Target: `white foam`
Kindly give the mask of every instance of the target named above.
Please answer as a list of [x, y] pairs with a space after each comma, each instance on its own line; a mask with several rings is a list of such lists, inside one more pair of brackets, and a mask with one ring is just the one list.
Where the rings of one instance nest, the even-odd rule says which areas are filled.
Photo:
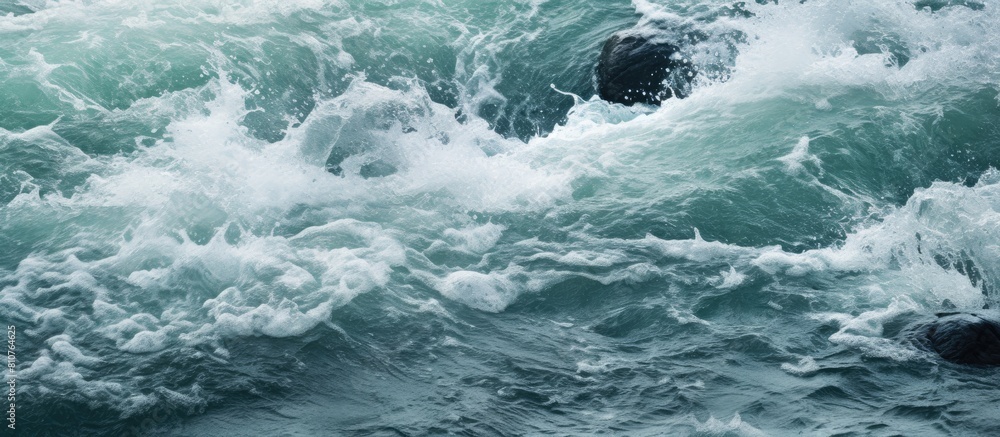
[[156, 352], [162, 350], [167, 347], [167, 337], [165, 333], [158, 331], [141, 331], [133, 336], [133, 338], [120, 346], [120, 349], [132, 353], [143, 353]]
[[584, 373], [589, 374], [606, 373], [618, 370], [629, 369], [634, 367], [635, 363], [630, 360], [611, 356], [613, 357], [600, 357], [596, 359], [588, 360], [581, 360], [576, 363], [576, 374]]
[[766, 436], [767, 434], [742, 420], [739, 414], [735, 413], [729, 422], [723, 422], [717, 419], [713, 416], [703, 423], [699, 422], [696, 427], [696, 431], [699, 435], [714, 436], [722, 436], [733, 435], [751, 437], [755, 437]]
[[538, 253], [527, 258], [531, 261], [547, 259], [562, 264], [573, 266], [596, 267], [607, 267], [627, 261], [628, 257], [623, 253], [612, 250], [599, 252], [583, 250], [572, 250], [562, 254], [547, 252]]
[[798, 376], [808, 376], [815, 373], [821, 369], [815, 360], [815, 359], [809, 356], [805, 356], [800, 359], [797, 364], [784, 363], [780, 366], [782, 370], [790, 374]]
[[[340, 164], [347, 175], [358, 175], [365, 164], [375, 161], [385, 162], [398, 169], [398, 173], [385, 178], [370, 179], [365, 184], [378, 193], [411, 197], [435, 193], [447, 193], [448, 197], [440, 200], [455, 203], [458, 207], [478, 211], [493, 211], [525, 208], [538, 209], [570, 196], [569, 185], [575, 174], [558, 169], [550, 170], [535, 168], [526, 157], [517, 153], [519, 142], [504, 139], [491, 131], [482, 120], [473, 120], [464, 125], [455, 120], [453, 110], [432, 101], [418, 84], [410, 83], [405, 91], [393, 90], [356, 79], [344, 94], [328, 102], [321, 103], [301, 127], [290, 131], [285, 145], [297, 148], [307, 162], [321, 167], [332, 150], [345, 150], [351, 154]], [[485, 150], [507, 152], [489, 156]], [[356, 145], [359, 141], [368, 146], [359, 149]]]
[[841, 246], [812, 250], [797, 254], [775, 251], [763, 252], [752, 263], [770, 273], [798, 276], [828, 272], [852, 273], [873, 272], [889, 273], [882, 278], [899, 284], [890, 288], [926, 302], [947, 299], [965, 309], [980, 309], [983, 304], [982, 282], [973, 285], [968, 275], [949, 265], [939, 266], [940, 256], [952, 262], [971, 260], [986, 281], [994, 281], [1000, 271], [1000, 248], [992, 242], [1000, 238], [1000, 230], [990, 224], [1000, 220], [1000, 185], [993, 183], [988, 175], [973, 189], [954, 183], [937, 182], [927, 189], [918, 189], [904, 206], [888, 214], [883, 221], [850, 234]]
[[[70, 253], [27, 257], [11, 275], [21, 285], [5, 289], [4, 298], [48, 328], [65, 330], [71, 337], [80, 322], [58, 311], [33, 308], [25, 297], [68, 289], [90, 292], [100, 333], [126, 352], [140, 354], [158, 352], [174, 345], [213, 344], [219, 337], [257, 335], [281, 337], [300, 334], [328, 320], [332, 310], [362, 293], [387, 286], [392, 268], [409, 263], [406, 248], [397, 238], [423, 222], [407, 220], [417, 214], [429, 214], [428, 221], [457, 250], [481, 254], [495, 246], [505, 228], [495, 224], [475, 225], [446, 211], [452, 207], [505, 210], [541, 207], [567, 195], [571, 173], [538, 171], [520, 157], [510, 153], [488, 156], [483, 149], [501, 150], [513, 144], [490, 131], [481, 121], [462, 126], [450, 109], [431, 102], [423, 90], [397, 91], [359, 81], [342, 97], [321, 103], [301, 128], [292, 129], [286, 139], [271, 145], [251, 137], [242, 125], [247, 91], [222, 75], [202, 89], [138, 101], [132, 110], [114, 112], [113, 117], [131, 118], [144, 111], [173, 119], [165, 129], [165, 139], [132, 155], [118, 155], [97, 163], [76, 151], [93, 175], [74, 195], [25, 196], [5, 207], [8, 214], [36, 216], [55, 209], [78, 210], [114, 208], [122, 213], [121, 222], [110, 224], [125, 236], [114, 255], [83, 263]], [[400, 175], [366, 180], [353, 175], [347, 181], [324, 170], [322, 157], [348, 126], [358, 132], [376, 132], [384, 142], [379, 145], [381, 156], [396, 159]], [[485, 311], [502, 311], [522, 289], [500, 275], [454, 272], [441, 274], [441, 294]], [[428, 213], [406, 209], [385, 220], [397, 229], [343, 217], [343, 213], [325, 207], [344, 202], [371, 205], [423, 195], [435, 204]], [[287, 211], [306, 204], [329, 215], [328, 220], [287, 236], [270, 236]], [[177, 293], [178, 289], [197, 294], [178, 300], [160, 314], [133, 314], [134, 308], [149, 307], [157, 294]], [[405, 133], [397, 126], [380, 132], [377, 120], [393, 118], [394, 108], [411, 111], [411, 122], [419, 131]], [[15, 135], [70, 147], [46, 126]], [[132, 287], [112, 292], [103, 288], [93, 275], [121, 277]], [[209, 242], [192, 242], [191, 225], [204, 223], [215, 228]], [[58, 344], [59, 353], [82, 363], [87, 356], [68, 341]], [[87, 245], [90, 238], [116, 241], [106, 236], [80, 232], [69, 245]], [[42, 277], [59, 284], [49, 289], [28, 290], [25, 284]], [[238, 244], [225, 240], [222, 230], [235, 227], [241, 231]], [[197, 101], [205, 95], [216, 96], [200, 106]], [[317, 132], [335, 135], [316, 139]]]
[[860, 350], [864, 355], [880, 358], [885, 358], [897, 361], [906, 361], [918, 356], [918, 352], [914, 349], [891, 339], [882, 337], [884, 324], [904, 314], [910, 313], [919, 309], [918, 305], [907, 297], [894, 298], [887, 308], [867, 311], [855, 317], [848, 314], [830, 314], [818, 317], [834, 321], [841, 325], [840, 330], [829, 337], [830, 341], [836, 344]]
[[135, 404], [135, 399], [130, 398], [125, 386], [119, 383], [88, 379], [69, 361], [55, 361], [44, 351], [38, 358], [25, 367], [20, 367], [18, 376], [26, 381], [33, 381], [30, 385], [19, 386], [19, 390], [31, 390], [43, 394], [49, 393], [63, 395], [70, 395], [73, 399], [85, 402], [92, 408], [111, 408], [120, 411], [128, 410], [130, 405]]
[[122, 20], [122, 25], [131, 28], [136, 28], [145, 29], [165, 25], [165, 21], [155, 19], [151, 21], [148, 17], [146, 11], [140, 11], [137, 16], [128, 17]]
[[720, 272], [720, 279], [719, 284], [715, 287], [722, 289], [734, 288], [744, 283], [747, 277], [745, 274], [739, 272], [732, 266], [730, 266], [730, 270]]
[[[704, 262], [711, 260], [726, 259], [760, 252], [758, 249], [741, 247], [720, 242], [713, 242], [705, 241], [696, 229], [695, 236], [693, 240], [664, 240], [651, 235], [646, 236], [640, 243], [659, 250], [664, 257], [685, 259], [693, 261]], [[765, 248], [764, 251], [773, 251], [777, 248]]]
[[94, 357], [88, 356], [71, 344], [72, 339], [66, 335], [58, 335], [47, 340], [47, 342], [54, 353], [60, 357], [74, 364], [88, 367], [92, 367], [101, 363], [101, 359]]
[[502, 311], [515, 300], [518, 294], [518, 290], [514, 284], [502, 275], [494, 274], [486, 274], [469, 271], [458, 271], [450, 274], [442, 280], [436, 288], [443, 296], [463, 303], [473, 308], [489, 312], [498, 312]]
[[502, 235], [506, 227], [502, 225], [497, 225], [492, 223], [488, 223], [480, 226], [472, 226], [461, 229], [445, 229], [444, 236], [452, 242], [455, 249], [477, 254], [482, 254], [493, 248], [497, 243]]
[[803, 136], [794, 147], [791, 153], [777, 159], [785, 164], [787, 173], [794, 175], [799, 173], [805, 170], [803, 163], [809, 162], [819, 166], [821, 162], [817, 156], [809, 153], [809, 137]]

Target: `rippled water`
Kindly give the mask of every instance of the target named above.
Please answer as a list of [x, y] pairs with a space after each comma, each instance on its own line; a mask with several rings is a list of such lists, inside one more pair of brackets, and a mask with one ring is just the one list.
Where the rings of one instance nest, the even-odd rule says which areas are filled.
[[[950, 364], [917, 346], [909, 331], [941, 311], [972, 311], [996, 304], [1000, 272], [1000, 5], [991, 1], [753, 2], [743, 5], [708, 0], [514, 1], [166, 0], [154, 4], [108, 0], [0, 0], [0, 318], [18, 329], [18, 431], [25, 435], [573, 435], [602, 433], [636, 435], [991, 435], [1000, 424], [997, 370]], [[633, 26], [677, 39], [701, 72], [688, 99], [632, 109], [593, 99], [596, 58], [608, 35]]]

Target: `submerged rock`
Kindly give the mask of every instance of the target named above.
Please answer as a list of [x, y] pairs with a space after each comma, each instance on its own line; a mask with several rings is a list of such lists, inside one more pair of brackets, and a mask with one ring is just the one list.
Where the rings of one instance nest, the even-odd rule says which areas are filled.
[[957, 313], [940, 314], [938, 319], [930, 323], [924, 327], [924, 339], [928, 347], [937, 353], [946, 360], [960, 364], [983, 365], [1000, 365], [1000, 319], [993, 315]]
[[619, 33], [609, 37], [602, 50], [596, 72], [598, 92], [601, 99], [630, 106], [636, 103], [655, 104], [672, 97], [683, 98], [689, 94], [691, 81], [696, 73], [692, 63], [683, 57], [678, 46], [634, 33]]

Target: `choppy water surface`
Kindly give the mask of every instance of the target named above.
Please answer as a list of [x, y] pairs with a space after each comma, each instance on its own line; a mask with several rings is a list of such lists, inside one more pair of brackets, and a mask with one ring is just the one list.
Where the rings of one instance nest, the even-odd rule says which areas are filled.
[[[18, 329], [19, 431], [26, 435], [517, 435], [521, 434], [876, 435], [992, 435], [1000, 424], [998, 370], [949, 364], [915, 345], [907, 330], [938, 312], [995, 306], [1000, 279], [1000, 13], [1000, 3], [931, 1], [733, 3], [707, 0], [509, 1], [170, 0], [153, 3], [104, 0], [0, 0], [0, 316]], [[633, 109], [593, 100], [596, 57], [609, 34], [633, 27], [656, 29], [685, 43], [685, 53], [702, 71], [689, 98]]]

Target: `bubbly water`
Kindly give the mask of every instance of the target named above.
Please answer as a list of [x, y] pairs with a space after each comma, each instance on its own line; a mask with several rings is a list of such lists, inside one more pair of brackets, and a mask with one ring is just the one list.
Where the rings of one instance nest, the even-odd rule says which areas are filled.
[[[0, 0], [0, 318], [17, 329], [18, 432], [25, 435], [598, 435], [990, 435], [1000, 427], [998, 370], [949, 364], [918, 346], [908, 331], [942, 311], [972, 311], [995, 304], [1000, 277], [1000, 138], [1000, 3], [934, 0], [732, 2], [708, 0], [161, 0]], [[690, 97], [653, 107], [624, 107], [595, 100], [594, 69], [601, 46], [612, 33], [637, 26], [677, 41], [700, 70]]]

